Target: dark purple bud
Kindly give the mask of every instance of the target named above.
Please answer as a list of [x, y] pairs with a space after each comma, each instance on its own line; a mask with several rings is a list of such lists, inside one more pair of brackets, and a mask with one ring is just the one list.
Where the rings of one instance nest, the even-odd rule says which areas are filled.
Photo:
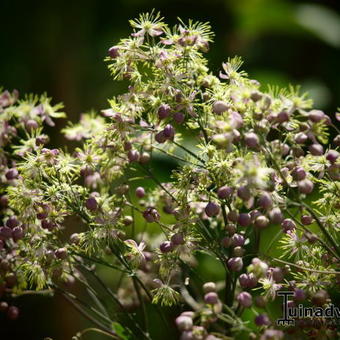
[[163, 253], [167, 253], [173, 250], [174, 248], [174, 246], [172, 242], [170, 241], [166, 241], [160, 244], [160, 251]]
[[159, 132], [155, 135], [155, 140], [159, 143], [164, 143], [167, 139], [165, 135], [164, 136], [164, 132], [163, 130]]
[[210, 292], [204, 295], [204, 300], [206, 304], [209, 304], [214, 305], [218, 303], [218, 295], [214, 292]]
[[248, 147], [254, 149], [258, 147], [259, 145], [259, 139], [257, 135], [255, 133], [251, 132], [245, 134], [245, 143], [247, 146]]
[[301, 132], [300, 132], [295, 135], [294, 139], [297, 144], [303, 144], [307, 141], [308, 137], [305, 133]]
[[185, 115], [181, 112], [176, 112], [173, 114], [173, 118], [174, 120], [177, 124], [181, 124], [183, 123], [185, 119]]
[[324, 151], [322, 145], [320, 144], [314, 143], [309, 146], [309, 151], [312, 155], [316, 156], [320, 156], [323, 155]]
[[255, 320], [255, 324], [258, 326], [265, 326], [270, 325], [270, 320], [266, 314], [258, 314], [260, 315], [256, 316]]
[[238, 212], [234, 210], [231, 210], [228, 214], [227, 216], [228, 220], [232, 222], [237, 222], [238, 220], [238, 216], [239, 218]]
[[228, 259], [227, 264], [229, 269], [236, 272], [241, 271], [241, 270], [243, 267], [243, 261], [241, 257], [233, 257]]
[[136, 150], [130, 150], [128, 153], [128, 158], [130, 162], [137, 162], [139, 159], [140, 155], [138, 151]]
[[179, 331], [188, 331], [192, 329], [193, 325], [193, 321], [191, 317], [183, 315], [180, 315], [180, 316], [176, 318], [176, 324]]
[[251, 194], [249, 188], [246, 186], [242, 186], [238, 188], [237, 193], [237, 194], [242, 200], [247, 201], [251, 198]]
[[231, 239], [232, 241], [232, 243], [234, 247], [243, 246], [245, 242], [245, 241], [244, 237], [240, 234], [234, 234]]
[[14, 306], [10, 306], [7, 311], [7, 317], [11, 320], [16, 320], [19, 316], [19, 311], [18, 307]]
[[56, 250], [55, 253], [56, 258], [61, 259], [62, 259], [62, 260], [67, 258], [68, 252], [67, 254], [67, 249], [65, 248], [60, 248]]
[[298, 182], [298, 188], [301, 193], [306, 194], [310, 194], [313, 190], [314, 186], [313, 182], [308, 179], [301, 180], [303, 181]]
[[171, 109], [169, 105], [167, 104], [163, 104], [159, 107], [158, 111], [158, 115], [160, 119], [163, 119], [169, 116], [170, 115]]
[[149, 207], [143, 212], [143, 216], [147, 222], [151, 223], [154, 222], [159, 221], [160, 217], [160, 216], [158, 212], [155, 208]]
[[329, 295], [327, 291], [323, 290], [318, 290], [312, 297], [312, 303], [317, 306], [322, 306], [326, 303], [329, 298]]
[[22, 228], [18, 226], [14, 228], [13, 227], [12, 233], [12, 237], [14, 241], [15, 242], [16, 242], [21, 239], [23, 238], [24, 234], [24, 232]]
[[252, 92], [250, 96], [251, 100], [255, 102], [256, 102], [262, 99], [262, 94], [258, 92]]
[[13, 215], [9, 217], [6, 222], [6, 226], [13, 229], [15, 227], [19, 225], [20, 224], [16, 216]]
[[145, 189], [142, 187], [137, 187], [135, 191], [136, 196], [139, 198], [143, 198], [145, 195]]
[[205, 208], [205, 212], [208, 217], [212, 217], [218, 215], [220, 211], [220, 206], [217, 204], [213, 202], [209, 202], [206, 206]]
[[232, 239], [228, 237], [224, 237], [221, 241], [221, 245], [226, 248], [230, 247], [232, 242], [231, 240]]
[[296, 225], [294, 221], [291, 219], [288, 218], [284, 219], [281, 223], [281, 227], [282, 225], [283, 230], [285, 233], [289, 231], [295, 230], [296, 229]]
[[44, 220], [41, 220], [41, 227], [44, 229], [52, 230], [54, 226], [53, 222], [50, 221], [46, 219], [42, 219]]
[[220, 199], [225, 199], [230, 197], [233, 193], [233, 188], [226, 186], [223, 186], [219, 188], [218, 187], [217, 194]]
[[248, 288], [251, 288], [249, 289], [256, 287], [257, 283], [258, 283], [258, 279], [257, 278], [253, 273], [249, 273], [248, 276]]
[[128, 151], [132, 149], [132, 143], [127, 141], [128, 142], [124, 142], [124, 151]]
[[25, 122], [25, 128], [29, 131], [35, 130], [39, 127], [38, 123], [34, 120], [31, 119]]
[[313, 217], [308, 215], [303, 215], [301, 218], [301, 223], [304, 225], [309, 225], [313, 223]]
[[239, 278], [239, 283], [242, 288], [247, 288], [248, 286], [248, 275], [244, 273], [240, 275]]
[[243, 213], [239, 214], [238, 220], [238, 224], [243, 227], [246, 227], [250, 225], [251, 223], [251, 217], [249, 213]]
[[275, 207], [277, 208], [273, 208], [269, 213], [269, 217], [271, 222], [275, 224], [280, 224], [283, 219], [283, 215], [280, 209], [281, 208]]
[[92, 211], [96, 211], [98, 209], [98, 205], [97, 201], [95, 197], [90, 197], [85, 201], [85, 205], [88, 210]]
[[269, 209], [272, 205], [272, 200], [271, 195], [267, 192], [263, 192], [261, 196], [260, 196], [258, 200], [258, 204], [261, 208], [265, 209]]
[[174, 245], [181, 245], [185, 243], [184, 241], [184, 237], [182, 233], [177, 233], [173, 235], [172, 234], [171, 241]]
[[7, 180], [13, 180], [18, 178], [19, 174], [17, 169], [15, 168], [11, 168], [6, 171], [5, 176]]
[[326, 155], [326, 159], [331, 163], [335, 163], [339, 156], [339, 152], [338, 152], [335, 150], [329, 150]]
[[305, 170], [301, 167], [297, 167], [292, 170], [291, 174], [294, 180], [299, 181], [303, 180], [304, 178], [305, 180], [306, 175], [307, 175]]
[[4, 227], [0, 227], [0, 239], [5, 240], [9, 239], [10, 237], [11, 239], [12, 233], [12, 229], [6, 226], [2, 226]]
[[308, 119], [313, 122], [319, 122], [324, 119], [325, 119], [325, 115], [324, 112], [323, 112], [319, 110], [314, 110], [310, 111], [308, 115]]
[[304, 291], [304, 290], [297, 288], [295, 288], [294, 293], [294, 300], [299, 301], [304, 301], [306, 299], [306, 295]]
[[165, 137], [165, 138], [170, 140], [174, 138], [175, 134], [175, 130], [171, 124], [167, 124], [164, 129], [163, 132], [163, 133]]
[[252, 296], [247, 292], [242, 292], [238, 294], [237, 299], [237, 300], [242, 307], [244, 307], [249, 308], [252, 304]]
[[0, 206], [4, 208], [8, 207], [8, 196], [4, 195], [0, 197]]
[[245, 249], [240, 246], [238, 246], [234, 248], [232, 254], [232, 256], [237, 257], [242, 257], [245, 253]]
[[108, 53], [110, 57], [114, 59], [118, 57], [119, 55], [119, 48], [116, 46], [111, 46], [113, 47], [109, 48]]
[[274, 267], [271, 272], [272, 274], [272, 278], [273, 276], [274, 281], [278, 283], [283, 281], [284, 277], [284, 275], [282, 269], [279, 267]]
[[215, 101], [213, 105], [213, 112], [219, 115], [227, 111], [229, 107], [228, 103], [227, 103], [223, 101]]

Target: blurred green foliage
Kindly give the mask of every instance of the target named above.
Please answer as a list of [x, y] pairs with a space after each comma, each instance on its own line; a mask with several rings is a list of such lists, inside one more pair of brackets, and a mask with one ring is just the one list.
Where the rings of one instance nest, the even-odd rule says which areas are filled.
[[[174, 24], [177, 18], [209, 21], [216, 34], [215, 39], [208, 56], [211, 68], [218, 71], [222, 62], [230, 56], [239, 55], [245, 59], [244, 67], [251, 77], [265, 84], [289, 85], [289, 83], [302, 85], [303, 89], [309, 91], [317, 107], [324, 109], [332, 116], [339, 104], [340, 92], [340, 3], [335, 0], [306, 1], [296, 0], [166, 0], [38, 1], [2, 0], [1, 5], [1, 17], [2, 25], [0, 63], [0, 84], [9, 90], [16, 88], [22, 93], [32, 92], [37, 93], [47, 92], [57, 101], [63, 101], [71, 121], [77, 121], [80, 113], [92, 109], [99, 110], [108, 106], [107, 99], [124, 90], [126, 84], [113, 82], [103, 60], [109, 47], [129, 33], [128, 20], [153, 8], [159, 10], [169, 24]], [[50, 335], [55, 340], [70, 339], [73, 334], [87, 324], [61, 300], [28, 297], [19, 302], [19, 306], [24, 306], [21, 319], [15, 324], [10, 324], [0, 315], [1, 339], [17, 339], [36, 340]], [[203, 279], [219, 280], [220, 276], [218, 265], [202, 255], [200, 270]], [[158, 175], [166, 177], [174, 164], [161, 164], [157, 165]], [[65, 140], [55, 130], [51, 131], [54, 144], [64, 144]], [[278, 230], [272, 230], [272, 234], [268, 233], [262, 242], [268, 245]], [[117, 278], [107, 277], [112, 286]], [[102, 339], [98, 337], [88, 334], [87, 339]], [[65, 121], [58, 124], [58, 128], [65, 126]]]

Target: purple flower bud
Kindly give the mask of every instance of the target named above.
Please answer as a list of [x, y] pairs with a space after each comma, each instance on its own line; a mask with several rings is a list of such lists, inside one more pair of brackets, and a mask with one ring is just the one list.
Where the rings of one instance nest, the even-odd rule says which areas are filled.
[[0, 238], [1, 240], [5, 240], [9, 239], [12, 235], [12, 229], [6, 226], [2, 226], [4, 227], [0, 227]]
[[250, 96], [251, 100], [255, 102], [256, 102], [262, 99], [262, 94], [258, 92], [252, 92]]
[[265, 326], [270, 325], [270, 321], [267, 315], [265, 314], [258, 314], [260, 315], [256, 316], [255, 320], [255, 324], [258, 326]]
[[294, 221], [291, 219], [288, 218], [284, 219], [281, 223], [281, 227], [282, 225], [283, 230], [285, 233], [289, 231], [295, 230], [296, 229], [296, 225]]
[[234, 234], [231, 239], [232, 241], [232, 243], [234, 247], [243, 246], [245, 242], [245, 241], [244, 237], [240, 234]]
[[13, 215], [9, 217], [6, 222], [6, 226], [13, 229], [15, 227], [19, 225], [20, 224], [16, 216]]
[[227, 216], [229, 221], [233, 222], [237, 222], [238, 220], [239, 215], [238, 215], [237, 211], [233, 210], [231, 212], [230, 210]]
[[25, 122], [25, 126], [26, 130], [30, 131], [35, 130], [39, 127], [38, 123], [34, 120], [31, 119]]
[[247, 292], [242, 292], [238, 294], [237, 299], [237, 300], [243, 308], [244, 307], [249, 308], [252, 304], [252, 296]]
[[283, 215], [280, 209], [281, 208], [275, 207], [277, 208], [273, 208], [269, 213], [269, 217], [271, 222], [275, 224], [280, 224], [283, 219]]
[[171, 109], [169, 105], [167, 104], [163, 104], [159, 107], [158, 111], [158, 115], [160, 119], [163, 119], [169, 116], [170, 114]]
[[254, 149], [258, 147], [259, 145], [259, 139], [257, 135], [255, 133], [251, 132], [245, 134], [245, 143], [247, 147]]
[[170, 241], [166, 241], [160, 244], [160, 251], [163, 253], [167, 253], [173, 250], [174, 248], [174, 244]]
[[258, 200], [258, 204], [261, 208], [265, 209], [269, 209], [272, 205], [272, 200], [271, 195], [267, 192], [263, 192], [261, 196], [260, 196]]
[[85, 205], [88, 210], [92, 211], [96, 211], [98, 207], [98, 205], [97, 201], [95, 197], [90, 197], [85, 201]]
[[0, 197], [0, 206], [4, 208], [8, 207], [8, 196], [4, 195]]
[[241, 257], [233, 257], [228, 259], [227, 264], [229, 269], [236, 272], [241, 271], [241, 270], [243, 267], [243, 261]]
[[340, 146], [340, 134], [336, 136], [333, 140], [333, 141], [336, 146]]
[[20, 312], [18, 307], [14, 306], [10, 306], [7, 311], [7, 317], [11, 320], [16, 320], [19, 316]]
[[205, 208], [205, 212], [208, 217], [212, 217], [218, 215], [220, 211], [220, 206], [217, 204], [213, 202], [209, 202], [206, 206]]
[[294, 139], [297, 144], [303, 144], [307, 141], [308, 137], [305, 133], [301, 132], [300, 132], [295, 135]]
[[258, 283], [258, 279], [257, 278], [253, 273], [249, 273], [248, 276], [248, 288], [251, 288], [249, 289], [256, 287], [257, 283]]
[[206, 304], [209, 304], [214, 305], [218, 303], [218, 295], [214, 292], [210, 292], [206, 294], [205, 293], [204, 300]]
[[15, 168], [11, 168], [6, 171], [5, 176], [7, 180], [13, 180], [18, 178], [19, 174], [17, 169]]
[[303, 180], [304, 178], [305, 180], [306, 175], [306, 171], [301, 167], [297, 167], [292, 170], [291, 174], [294, 180], [299, 181]]
[[335, 163], [339, 156], [339, 152], [338, 152], [335, 150], [329, 150], [326, 156], [326, 159], [331, 163]]
[[247, 201], [251, 198], [251, 194], [249, 188], [246, 186], [242, 186], [238, 188], [237, 193], [237, 194], [242, 200]]
[[267, 227], [269, 223], [269, 219], [265, 216], [263, 215], [259, 215], [261, 216], [257, 216], [254, 222], [255, 227], [260, 228], [260, 229], [263, 228]]
[[181, 340], [194, 340], [194, 337], [192, 331], [185, 331], [183, 332], [182, 333], [180, 339]]
[[13, 227], [12, 233], [12, 237], [14, 241], [15, 242], [16, 242], [24, 237], [24, 232], [22, 228], [18, 226], [14, 228]]
[[213, 112], [219, 115], [227, 111], [229, 107], [228, 103], [227, 103], [223, 101], [215, 101], [213, 105]]
[[56, 250], [55, 253], [56, 258], [61, 259], [66, 259], [67, 255], [67, 249], [65, 248], [60, 248]]
[[182, 124], [183, 123], [185, 119], [185, 115], [183, 113], [179, 112], [175, 112], [173, 115], [173, 117], [174, 121], [178, 124]]
[[111, 46], [113, 47], [109, 48], [108, 52], [109, 56], [113, 59], [117, 58], [120, 54], [119, 55], [119, 50], [118, 46]]
[[213, 282], [207, 282], [203, 285], [203, 289], [204, 293], [216, 292], [216, 284]]
[[139, 159], [140, 155], [138, 151], [136, 150], [130, 150], [128, 153], [128, 158], [130, 162], [137, 162]]
[[316, 156], [320, 156], [323, 155], [324, 150], [323, 149], [322, 145], [317, 143], [316, 143], [309, 145], [309, 151], [312, 155]]
[[251, 223], [251, 217], [249, 213], [243, 213], [239, 214], [238, 220], [238, 224], [243, 227], [246, 227], [250, 225]]
[[44, 220], [41, 220], [41, 226], [44, 230], [45, 229], [51, 230], [53, 227], [53, 223], [50, 221], [46, 219], [42, 219]]
[[164, 129], [163, 132], [163, 133], [165, 137], [165, 138], [170, 140], [174, 138], [175, 134], [175, 130], [171, 124], [167, 124]]
[[176, 318], [176, 322], [177, 328], [181, 331], [187, 331], [191, 330], [193, 326], [193, 322], [191, 317], [187, 316], [184, 316], [182, 315]]
[[312, 296], [312, 303], [317, 306], [322, 306], [326, 303], [329, 298], [329, 296], [328, 292], [322, 289], [318, 291]]
[[226, 186], [223, 186], [219, 188], [218, 187], [217, 194], [220, 199], [225, 199], [230, 197], [233, 193], [233, 188]]
[[155, 140], [159, 143], [164, 143], [167, 139], [165, 135], [164, 136], [164, 132], [163, 130], [159, 132], [155, 135]]
[[314, 186], [313, 182], [308, 179], [301, 180], [303, 181], [298, 182], [298, 188], [301, 193], [306, 194], [310, 194], [313, 190]]
[[299, 301], [304, 301], [306, 299], [306, 295], [304, 291], [304, 290], [297, 288], [295, 288], [294, 293], [294, 300]]
[[325, 115], [324, 112], [323, 112], [319, 110], [314, 110], [310, 111], [308, 115], [308, 119], [313, 122], [319, 122], [324, 119], [325, 119]]
[[248, 275], [244, 273], [240, 275], [239, 278], [239, 282], [241, 287], [243, 288], [247, 288], [248, 286]]
[[313, 217], [308, 215], [303, 215], [301, 218], [301, 223], [304, 225], [309, 225], [313, 223]]
[[137, 187], [135, 191], [136, 196], [139, 198], [143, 198], [145, 195], [145, 189], [142, 187]]
[[278, 283], [283, 281], [284, 277], [284, 275], [282, 269], [279, 267], [274, 267], [276, 268], [272, 268], [271, 273], [274, 280], [274, 281]]
[[288, 112], [286, 111], [282, 111], [278, 113], [276, 121], [280, 123], [287, 122], [289, 120], [290, 116]]
[[184, 240], [183, 234], [181, 233], [177, 233], [173, 234], [171, 238], [171, 242], [175, 245], [181, 245], [185, 243]]
[[147, 222], [151, 223], [154, 222], [159, 221], [160, 217], [160, 216], [158, 212], [155, 208], [149, 207], [143, 212], [143, 216]]
[[228, 237], [224, 237], [221, 241], [221, 245], [226, 248], [230, 247], [232, 242], [231, 240], [232, 239]]

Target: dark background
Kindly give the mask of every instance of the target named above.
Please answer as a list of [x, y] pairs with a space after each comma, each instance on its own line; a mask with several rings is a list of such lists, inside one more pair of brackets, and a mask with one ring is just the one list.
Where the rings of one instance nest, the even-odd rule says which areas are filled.
[[[66, 111], [71, 121], [77, 121], [80, 113], [93, 109], [99, 110], [107, 107], [107, 99], [121, 91], [121, 85], [112, 81], [103, 60], [109, 47], [131, 32], [127, 20], [153, 8], [160, 10], [169, 25], [176, 23], [176, 17], [210, 22], [216, 34], [215, 41], [208, 54], [211, 69], [217, 73], [222, 62], [230, 56], [239, 55], [245, 59], [244, 68], [252, 78], [275, 85], [301, 84], [303, 89], [308, 90], [315, 101], [315, 106], [324, 110], [332, 116], [340, 103], [340, 3], [335, 0], [306, 1], [270, 0], [164, 0], [40, 1], [1, 0], [0, 5], [1, 26], [0, 41], [0, 85], [9, 90], [16, 88], [21, 94], [31, 92], [39, 94], [45, 91], [57, 101], [64, 102]], [[0, 340], [39, 340], [48, 335], [57, 340], [67, 340], [86, 324], [83, 319], [61, 299], [22, 297], [16, 303], [23, 308], [19, 321], [9, 322], [0, 314]], [[52, 142], [60, 146], [66, 143], [56, 128], [52, 133]], [[65, 127], [65, 120], [58, 122], [57, 128]], [[85, 339], [102, 339], [89, 334]]]

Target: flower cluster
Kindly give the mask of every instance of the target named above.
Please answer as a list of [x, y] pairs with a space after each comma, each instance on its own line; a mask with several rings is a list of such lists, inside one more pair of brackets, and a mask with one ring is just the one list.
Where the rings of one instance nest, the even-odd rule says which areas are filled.
[[[340, 160], [339, 153], [340, 135], [330, 136], [339, 132], [331, 117], [312, 107], [312, 101], [292, 86], [287, 89], [265, 88], [240, 69], [242, 62], [239, 57], [228, 59], [219, 75], [212, 75], [203, 53], [208, 51], [213, 35], [208, 24], [181, 21], [173, 28], [169, 28], [160, 16], [150, 13], [130, 22], [134, 31], [130, 36], [108, 50], [109, 69], [115, 79], [129, 81], [127, 92], [109, 100], [110, 105], [100, 116], [93, 113], [83, 114], [78, 124], [69, 124], [63, 131], [66, 138], [80, 143], [73, 153], [45, 147], [49, 137], [42, 134], [42, 124], [54, 125], [52, 119], [62, 117], [59, 105], [53, 107], [47, 97], [28, 97], [21, 102], [14, 93], [3, 92], [0, 97], [1, 201], [3, 224], [0, 229], [1, 310], [6, 310], [10, 319], [18, 316], [18, 309], [8, 306], [5, 298], [30, 291], [60, 293], [79, 310], [84, 309], [101, 332], [118, 339], [152, 339], [148, 325], [148, 308], [155, 308], [160, 321], [171, 331], [169, 307], [176, 305], [182, 312], [176, 319], [180, 340], [205, 340], [238, 338], [283, 339], [285, 330], [298, 336], [337, 336], [332, 326], [279, 329], [270, 314], [278, 290], [294, 291], [294, 303], [322, 306], [330, 304], [339, 282]], [[203, 283], [197, 270], [201, 258], [208, 258], [225, 273], [223, 281]], [[120, 277], [114, 292], [103, 282], [94, 265], [107, 268]], [[86, 286], [92, 305], [85, 305], [67, 290], [73, 284]], [[70, 228], [68, 221], [77, 221], [78, 229]], [[91, 285], [94, 279], [99, 284], [100, 290]], [[109, 307], [104, 296], [111, 297]]]

